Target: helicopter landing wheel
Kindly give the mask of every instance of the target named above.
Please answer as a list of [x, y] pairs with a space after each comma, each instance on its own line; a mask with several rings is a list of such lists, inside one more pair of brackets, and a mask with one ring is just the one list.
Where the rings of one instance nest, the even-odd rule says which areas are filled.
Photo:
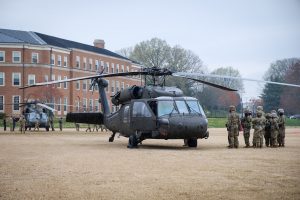
[[197, 139], [195, 138], [191, 138], [187, 140], [187, 143], [188, 147], [197, 147]]
[[138, 146], [138, 141], [136, 135], [137, 134], [134, 134], [129, 136], [128, 146], [126, 147], [131, 148], [137, 148]]
[[114, 131], [113, 133], [109, 138], [109, 142], [113, 142], [114, 140], [114, 138], [116, 133]]
[[49, 131], [49, 126], [46, 126], [46, 131]]

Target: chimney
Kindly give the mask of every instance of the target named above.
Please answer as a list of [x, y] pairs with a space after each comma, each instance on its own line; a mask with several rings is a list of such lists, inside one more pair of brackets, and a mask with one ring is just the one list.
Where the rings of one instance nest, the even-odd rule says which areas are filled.
[[105, 48], [105, 44], [104, 40], [100, 39], [95, 39], [94, 42], [94, 46], [98, 48], [103, 48], [104, 49]]

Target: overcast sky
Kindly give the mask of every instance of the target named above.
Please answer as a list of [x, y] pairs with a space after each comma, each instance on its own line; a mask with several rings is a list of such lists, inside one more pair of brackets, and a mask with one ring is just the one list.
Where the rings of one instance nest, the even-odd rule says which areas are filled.
[[[243, 77], [261, 79], [271, 63], [279, 59], [295, 57], [300, 57], [300, 0], [252, 0], [248, 1], [238, 0], [205, 0], [150, 0], [146, 1], [140, 0], [87, 0], [83, 1], [75, 0], [53, 0], [49, 1], [31, 0], [0, 0], [0, 28], [30, 31], [34, 31], [92, 45], [95, 38], [105, 40], [107, 49], [115, 51], [125, 47], [133, 46], [142, 41], [157, 37], [165, 40], [172, 46], [177, 44], [186, 49], [190, 49], [199, 56], [210, 71], [219, 67], [231, 66], [239, 70]], [[242, 95], [247, 98], [259, 96], [262, 85], [250, 82], [244, 82], [246, 93]]]

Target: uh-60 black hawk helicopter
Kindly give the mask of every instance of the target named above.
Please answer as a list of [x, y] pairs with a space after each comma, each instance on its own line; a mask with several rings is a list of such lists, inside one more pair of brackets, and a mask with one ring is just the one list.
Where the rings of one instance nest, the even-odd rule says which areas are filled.
[[[119, 73], [103, 74], [103, 71], [97, 75], [68, 79], [64, 80], [41, 83], [24, 87], [25, 88], [59, 83], [68, 81], [74, 81], [88, 79], [92, 79], [92, 83], [91, 87], [97, 86], [99, 90], [99, 102], [101, 105], [103, 113], [68, 113], [66, 120], [70, 122], [94, 124], [103, 124], [113, 133], [109, 139], [109, 142], [113, 142], [116, 133], [129, 138], [128, 147], [131, 148], [135, 147], [145, 139], [182, 139], [186, 140], [189, 147], [197, 147], [197, 139], [208, 138], [210, 133], [207, 131], [208, 121], [199, 102], [196, 98], [184, 96], [183, 91], [175, 87], [165, 87], [165, 80], [166, 76], [173, 76], [187, 79], [202, 83], [225, 90], [232, 91], [236, 90], [219, 85], [180, 74], [171, 72], [170, 70], [153, 67], [151, 68], [145, 68], [141, 71], [137, 72], [125, 72]], [[121, 105], [120, 110], [111, 114], [105, 90], [109, 83], [104, 78], [108, 77], [125, 76], [135, 76], [137, 75], [144, 75], [152, 80], [152, 84], [141, 86], [132, 86], [116, 93], [112, 98], [112, 103], [117, 106]]]

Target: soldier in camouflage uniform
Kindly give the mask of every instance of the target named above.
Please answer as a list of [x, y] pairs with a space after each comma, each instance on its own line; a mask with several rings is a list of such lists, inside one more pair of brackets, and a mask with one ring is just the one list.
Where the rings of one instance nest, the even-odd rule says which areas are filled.
[[262, 113], [261, 111], [257, 111], [256, 115], [258, 115], [252, 121], [253, 129], [254, 127], [253, 142], [253, 146], [254, 148], [258, 147], [262, 148], [263, 146], [263, 138], [265, 126], [265, 119], [266, 118], [262, 117]]
[[271, 147], [277, 147], [277, 139], [279, 128], [277, 121], [277, 117], [278, 118], [276, 113], [272, 113], [271, 116], [270, 125], [271, 123]]
[[266, 122], [265, 129], [265, 133], [264, 138], [265, 136], [265, 143], [266, 147], [269, 147], [271, 144], [271, 115], [272, 114], [268, 113], [266, 115]]
[[285, 119], [284, 110], [282, 109], [278, 109], [279, 118], [278, 119], [278, 125], [279, 129], [278, 140], [279, 147], [284, 147], [285, 145]]
[[250, 133], [252, 121], [252, 115], [251, 110], [250, 112], [247, 108], [244, 113], [244, 117], [242, 118], [241, 123], [243, 128], [243, 132], [246, 148], [250, 147], [249, 139], [250, 137]]
[[236, 112], [235, 106], [230, 106], [229, 112], [230, 112], [228, 116], [227, 126], [229, 130], [229, 148], [234, 148], [232, 147], [238, 148], [239, 146], [238, 135], [239, 137], [239, 127], [240, 121], [239, 116]]

